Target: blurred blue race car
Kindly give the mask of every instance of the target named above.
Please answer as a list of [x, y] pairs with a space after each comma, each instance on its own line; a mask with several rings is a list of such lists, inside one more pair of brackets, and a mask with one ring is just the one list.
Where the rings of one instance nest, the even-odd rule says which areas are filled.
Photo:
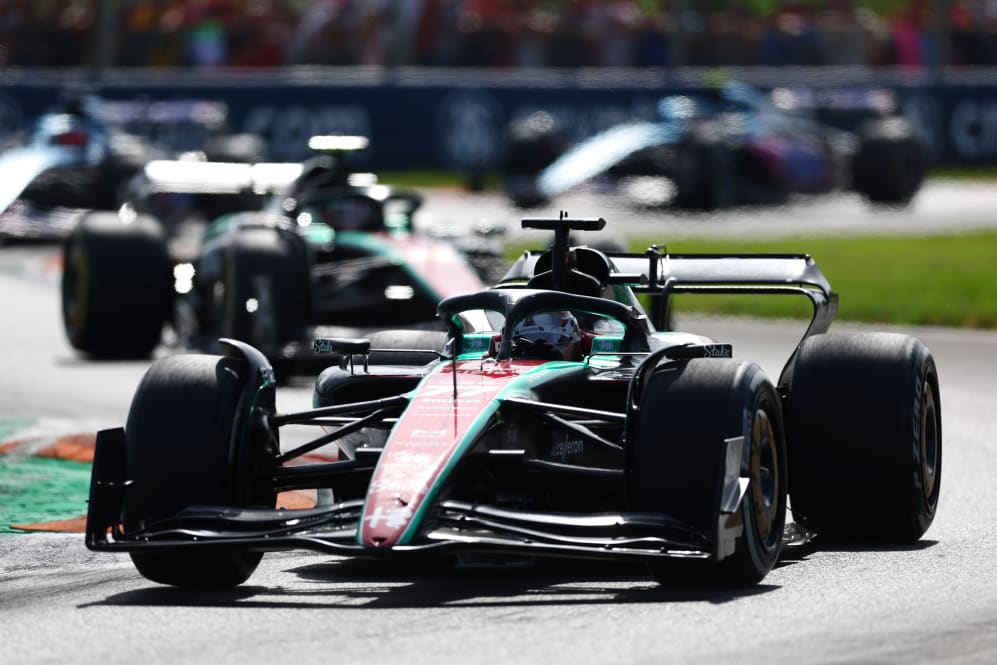
[[631, 122], [613, 126], [568, 148], [554, 123], [532, 116], [511, 127], [503, 169], [507, 195], [521, 208], [542, 204], [573, 188], [601, 176], [617, 180], [630, 176], [665, 176], [675, 186], [671, 204], [680, 208], [711, 210], [745, 204], [780, 203], [793, 194], [813, 194], [845, 189], [857, 191], [873, 204], [906, 205], [920, 188], [927, 165], [927, 151], [906, 120], [883, 106], [866, 108], [863, 120], [850, 128], [837, 127], [777, 104], [772, 97], [742, 83], [729, 82], [716, 89], [693, 95], [670, 95], [658, 101], [659, 120]]
[[60, 107], [36, 117], [20, 141], [15, 141], [0, 154], [0, 239], [57, 240], [64, 238], [88, 210], [114, 210], [130, 199], [132, 183], [148, 162], [175, 156], [178, 150], [169, 150], [144, 134], [165, 131], [168, 126], [184, 133], [191, 148], [202, 152], [206, 159], [249, 162], [261, 159], [267, 150], [261, 138], [242, 134], [229, 134], [224, 131], [227, 111], [223, 104], [205, 100], [176, 100], [164, 102], [109, 100], [93, 95], [68, 95]]

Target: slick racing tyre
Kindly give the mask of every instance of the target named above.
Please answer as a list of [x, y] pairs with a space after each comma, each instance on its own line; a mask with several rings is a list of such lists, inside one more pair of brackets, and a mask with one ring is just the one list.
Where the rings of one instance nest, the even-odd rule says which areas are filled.
[[[668, 515], [720, 540], [734, 537], [733, 552], [718, 561], [663, 559], [649, 565], [653, 575], [661, 584], [733, 587], [754, 585], [774, 567], [782, 548], [787, 505], [786, 447], [779, 399], [774, 388], [757, 365], [722, 359], [696, 359], [658, 367], [643, 390], [635, 428], [636, 435], [629, 452], [627, 497], [631, 510]], [[726, 456], [725, 438], [743, 437], [745, 450], [740, 467], [748, 469], [749, 487], [736, 513], [727, 522], [744, 522], [739, 535], [719, 533], [720, 506]]]
[[501, 166], [501, 171], [506, 193], [516, 206], [523, 208], [535, 207], [544, 203], [546, 199], [537, 189], [536, 178], [546, 168], [560, 157], [567, 149], [568, 143], [561, 128], [553, 117], [545, 111], [537, 111], [529, 116], [510, 123], [505, 132], [505, 142]]
[[235, 231], [227, 250], [227, 269], [224, 274], [224, 294], [221, 335], [241, 340], [253, 345], [266, 354], [273, 365], [279, 381], [286, 379], [294, 360], [283, 355], [286, 346], [301, 340], [310, 310], [310, 285], [307, 256], [301, 244], [274, 229], [251, 227]]
[[115, 212], [93, 212], [84, 217], [65, 242], [63, 250], [64, 267], [61, 282], [61, 306], [65, 333], [71, 345], [76, 349], [98, 358], [136, 358], [149, 356], [158, 344], [171, 307], [170, 261], [161, 227], [153, 218], [139, 214], [131, 221], [125, 221]]
[[856, 334], [822, 334], [803, 340], [792, 367], [786, 416], [791, 468], [790, 494], [794, 518], [815, 529], [823, 540], [854, 543], [883, 542], [909, 543], [918, 540], [932, 523], [938, 503], [942, 465], [941, 407], [937, 372], [931, 353], [921, 341], [911, 336], [889, 333], [864, 333]]
[[677, 172], [675, 176], [676, 195], [674, 201], [677, 208], [706, 211], [712, 211], [730, 207], [738, 204], [738, 187], [735, 153], [722, 142], [719, 136], [712, 136], [707, 130], [693, 135], [679, 147]]
[[266, 140], [256, 134], [243, 133], [241, 134], [226, 134], [210, 137], [205, 142], [203, 151], [207, 160], [213, 161], [253, 163], [266, 160], [268, 148]]
[[445, 331], [423, 330], [387, 330], [372, 333], [368, 338], [371, 343], [371, 351], [369, 359], [370, 364], [393, 365], [424, 365], [439, 359], [428, 351], [442, 352], [448, 335]]
[[[447, 336], [446, 331], [430, 330], [412, 330], [400, 329], [392, 330], [376, 331], [366, 336], [370, 343], [370, 351], [367, 358], [368, 365], [422, 366], [439, 359], [439, 353], [443, 352]], [[352, 360], [355, 367], [363, 366], [364, 355], [354, 355]], [[343, 366], [349, 358], [345, 356], [339, 360]]]
[[[249, 450], [237, 448], [229, 459], [234, 427], [239, 417], [240, 399], [251, 371], [244, 360], [210, 355], [178, 355], [157, 360], [148, 370], [137, 389], [126, 423], [127, 476], [131, 482], [125, 493], [124, 526], [126, 533], [155, 528], [150, 525], [191, 505], [241, 506], [273, 508], [276, 500], [272, 491], [254, 489], [246, 479], [254, 475], [246, 467]], [[180, 549], [169, 552], [131, 552], [131, 559], [145, 578], [164, 584], [188, 587], [232, 587], [249, 578], [262, 558], [260, 551]]]
[[898, 117], [879, 120], [869, 123], [862, 131], [860, 149], [853, 159], [852, 170], [852, 188], [872, 203], [893, 206], [906, 206], [921, 187], [927, 167], [927, 161], [924, 149], [906, 120]]

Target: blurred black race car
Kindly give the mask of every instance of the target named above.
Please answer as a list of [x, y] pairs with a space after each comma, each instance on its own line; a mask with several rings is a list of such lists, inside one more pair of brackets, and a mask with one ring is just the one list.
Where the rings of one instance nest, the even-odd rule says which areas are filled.
[[663, 176], [672, 182], [673, 196], [663, 198], [675, 207], [709, 210], [744, 204], [780, 203], [793, 194], [811, 194], [851, 188], [875, 204], [906, 205], [920, 188], [928, 165], [927, 148], [881, 90], [858, 96], [863, 104], [861, 122], [856, 122], [855, 113], [838, 113], [839, 118], [850, 115], [849, 123], [829, 124], [825, 115], [791, 109], [788, 90], [776, 90], [773, 97], [738, 82], [730, 82], [704, 93], [668, 96], [659, 101], [657, 122], [634, 122], [613, 126], [572, 146], [551, 114], [538, 113], [511, 126], [503, 168], [506, 192], [513, 202], [524, 207], [541, 204], [596, 177], [619, 181], [632, 176]]
[[93, 357], [145, 357], [159, 345], [165, 326], [169, 342], [177, 349], [216, 349], [220, 335], [244, 340], [262, 348], [283, 376], [311, 356], [309, 340], [319, 331], [357, 334], [377, 327], [440, 328], [435, 319], [437, 303], [445, 297], [478, 290], [503, 255], [497, 240], [491, 247], [476, 243], [466, 251], [450, 240], [437, 239], [414, 229], [414, 218], [423, 200], [418, 191], [381, 184], [372, 174], [352, 173], [345, 158], [350, 150], [367, 144], [361, 137], [323, 137], [329, 151], [305, 163], [232, 163], [168, 160], [152, 161], [144, 169], [139, 193], [121, 211], [86, 214], [65, 242], [62, 287], [63, 322], [70, 344]]
[[[646, 562], [655, 578], [666, 585], [744, 586], [762, 581], [786, 545], [815, 538], [852, 543], [917, 541], [931, 525], [938, 504], [942, 455], [940, 393], [931, 352], [915, 337], [886, 333], [829, 334], [838, 299], [811, 257], [804, 255], [669, 255], [653, 247], [643, 254], [609, 254], [587, 247], [568, 247], [568, 232], [601, 229], [602, 219], [524, 219], [523, 227], [555, 231], [552, 250], [525, 253], [496, 288], [444, 299], [437, 310], [448, 328], [433, 345], [421, 340], [315, 339], [315, 349], [341, 357], [317, 378], [312, 410], [278, 412], [272, 371], [263, 354], [242, 342], [222, 339], [223, 355], [177, 355], [154, 362], [136, 391], [125, 427], [98, 433], [85, 541], [92, 550], [128, 552], [141, 575], [159, 583], [206, 588], [236, 585], [248, 579], [265, 552], [303, 547], [339, 555], [391, 559], [485, 555], [492, 562], [556, 556]], [[665, 299], [689, 293], [795, 294], [811, 301], [814, 317], [779, 377], [770, 378], [753, 362], [734, 359], [731, 345], [690, 332], [659, 332], [636, 297], [642, 293]], [[289, 425], [321, 428], [324, 432], [300, 445], [282, 447], [280, 432]], [[289, 506], [279, 492], [311, 492], [311, 504]], [[309, 460], [309, 454], [332, 444], [339, 453]]]

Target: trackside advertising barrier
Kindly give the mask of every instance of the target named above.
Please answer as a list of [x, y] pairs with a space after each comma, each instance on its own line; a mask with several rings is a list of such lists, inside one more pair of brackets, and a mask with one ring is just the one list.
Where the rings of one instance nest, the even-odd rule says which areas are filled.
[[[541, 109], [549, 112], [570, 139], [581, 139], [605, 127], [630, 119], [654, 119], [658, 100], [664, 95], [698, 90], [710, 85], [711, 74], [686, 72], [684, 76], [643, 71], [555, 72], [396, 71], [339, 69], [201, 74], [124, 71], [91, 72], [8, 70], [0, 74], [0, 139], [8, 144], [36, 115], [55, 107], [69, 95], [84, 91], [101, 95], [116, 119], [174, 149], [195, 149], [207, 132], [220, 130], [219, 116], [228, 131], [257, 133], [269, 142], [271, 160], [299, 161], [308, 155], [307, 138], [315, 134], [364, 134], [372, 140], [359, 166], [372, 169], [450, 169], [470, 172], [492, 169], [501, 161], [507, 124]], [[784, 86], [800, 106], [847, 113], [887, 90], [928, 143], [935, 165], [997, 165], [997, 83], [997, 77], [984, 72], [938, 79], [852, 71], [844, 74], [814, 69], [804, 70], [725, 73], [768, 90]]]

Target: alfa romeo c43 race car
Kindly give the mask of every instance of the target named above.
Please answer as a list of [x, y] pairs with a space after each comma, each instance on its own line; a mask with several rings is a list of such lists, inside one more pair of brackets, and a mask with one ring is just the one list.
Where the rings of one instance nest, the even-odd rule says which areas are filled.
[[[506, 267], [499, 245], [485, 238], [441, 239], [415, 229], [414, 218], [424, 199], [417, 191], [379, 183], [373, 174], [354, 173], [346, 167], [344, 146], [363, 147], [364, 137], [316, 137], [332, 151], [302, 164], [224, 163], [166, 160], [146, 164], [141, 193], [121, 212], [95, 212], [85, 216], [65, 242], [62, 302], [64, 328], [73, 347], [93, 357], [146, 357], [159, 345], [166, 325], [166, 339], [179, 349], [217, 350], [218, 337], [238, 338], [262, 349], [281, 374], [291, 372], [296, 364], [312, 360], [311, 338], [317, 334], [355, 334], [378, 326], [445, 329], [436, 319], [436, 306], [443, 297], [483, 289], [482, 277], [499, 262]], [[199, 210], [200, 222], [188, 223], [193, 210]]]
[[[175, 355], [154, 362], [137, 389], [125, 426], [98, 433], [85, 542], [92, 550], [129, 553], [140, 574], [161, 584], [221, 588], [246, 581], [267, 551], [308, 548], [337, 555], [392, 558], [486, 554], [490, 557], [571, 557], [645, 562], [662, 584], [752, 585], [765, 578], [790, 540], [813, 536], [834, 541], [904, 543], [918, 540], [933, 521], [938, 502], [942, 455], [940, 396], [935, 362], [917, 338], [887, 333], [829, 334], [838, 298], [808, 255], [670, 255], [655, 246], [642, 255], [568, 246], [569, 231], [601, 229], [603, 219], [524, 219], [523, 227], [555, 231], [551, 250], [524, 253], [497, 287], [442, 300], [437, 311], [449, 328], [436, 346], [376, 348], [366, 339], [319, 338], [315, 349], [340, 355], [316, 380], [313, 409], [290, 413], [279, 410], [272, 370], [263, 354], [241, 341], [223, 340], [225, 355]], [[734, 360], [731, 345], [689, 332], [658, 332], [636, 296], [665, 298], [688, 293], [798, 294], [813, 303], [813, 319], [779, 377], [772, 381], [756, 363]], [[302, 445], [281, 446], [281, 428], [312, 425], [323, 432]], [[276, 509], [281, 492], [314, 490], [313, 507]], [[336, 461], [308, 461], [308, 453], [333, 444], [339, 449]]]

